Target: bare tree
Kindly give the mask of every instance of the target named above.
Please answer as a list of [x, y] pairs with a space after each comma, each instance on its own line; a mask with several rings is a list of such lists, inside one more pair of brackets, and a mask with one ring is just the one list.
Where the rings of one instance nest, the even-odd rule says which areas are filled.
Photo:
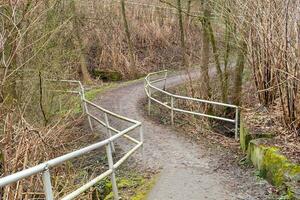
[[121, 10], [124, 26], [124, 28], [126, 36], [129, 49], [130, 59], [131, 68], [131, 72], [133, 77], [137, 77], [138, 76], [138, 72], [136, 66], [134, 55], [133, 43], [132, 43], [130, 30], [129, 29], [128, 21], [126, 15], [126, 13], [125, 0], [121, 0]]
[[298, 104], [299, 86], [299, 58], [297, 52], [299, 48], [297, 41], [298, 34], [297, 29], [297, 16], [299, 16], [299, 1], [284, 0], [286, 1], [276, 0], [271, 2], [263, 1], [230, 1], [232, 12], [230, 12], [230, 19], [236, 25], [239, 35], [246, 44], [248, 53], [247, 60], [253, 71], [253, 78], [256, 88], [258, 98], [262, 106], [272, 109], [277, 99], [279, 98], [283, 119], [287, 126], [295, 130], [300, 130], [300, 120]]
[[236, 67], [235, 72], [234, 88], [233, 97], [233, 103], [238, 106], [242, 105], [241, 104], [242, 94], [243, 78], [243, 74], [245, 66], [247, 49], [246, 43], [243, 41], [241, 41], [238, 50], [238, 55]]
[[210, 81], [209, 70], [210, 50], [210, 41], [208, 27], [207, 29], [208, 25], [210, 16], [210, 11], [207, 7], [207, 2], [203, 1], [202, 0], [203, 13], [203, 17], [201, 18], [202, 30], [202, 46], [201, 69], [202, 81], [204, 89], [204, 98], [209, 99], [211, 98], [211, 92]]
[[85, 84], [89, 84], [92, 83], [92, 80], [89, 73], [88, 69], [87, 62], [84, 50], [83, 39], [81, 36], [81, 30], [83, 26], [81, 20], [80, 13], [77, 8], [76, 5], [75, 0], [74, 2], [73, 0], [71, 5], [73, 10], [74, 15], [73, 20], [74, 41], [76, 47], [79, 53], [80, 59], [80, 70], [82, 77], [82, 79]]

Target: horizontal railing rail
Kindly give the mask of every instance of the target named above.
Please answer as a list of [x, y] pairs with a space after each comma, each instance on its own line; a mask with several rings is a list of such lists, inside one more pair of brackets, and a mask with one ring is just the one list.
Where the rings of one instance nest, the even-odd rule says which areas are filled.
[[[178, 112], [200, 116], [219, 120], [234, 123], [235, 125], [235, 139], [238, 140], [238, 134], [239, 112], [239, 107], [235, 105], [224, 103], [206, 100], [173, 94], [167, 91], [166, 90], [166, 86], [168, 75], [168, 70], [165, 70], [161, 71], [150, 73], [145, 77], [145, 84], [144, 86], [145, 92], [148, 98], [148, 113], [150, 116], [151, 108], [151, 101], [155, 102], [171, 110], [171, 124], [174, 125], [174, 111]], [[175, 101], [178, 99], [190, 101], [220, 106], [231, 108], [235, 109], [235, 118], [233, 119], [225, 117], [222, 117], [204, 113], [177, 108], [175, 106]], [[169, 97], [170, 97], [170, 102], [162, 102], [158, 99], [156, 98], [152, 95], [155, 91], [164, 94]], [[163, 89], [153, 85], [154, 83], [158, 83], [164, 81], [163, 88]], [[158, 75], [158, 78], [154, 78], [157, 77]], [[163, 76], [163, 78], [160, 77]]]
[[[114, 198], [115, 200], [119, 199], [118, 190], [115, 175], [115, 170], [135, 152], [139, 149], [143, 147], [143, 131], [141, 122], [122, 116], [103, 108], [100, 106], [86, 99], [83, 85], [80, 81], [72, 80], [48, 80], [46, 81], [61, 82], [65, 82], [78, 84], [79, 90], [74, 91], [70, 90], [64, 91], [54, 91], [57, 92], [63, 92], [80, 94], [83, 110], [88, 117], [90, 127], [93, 131], [93, 125], [92, 120], [93, 120], [107, 129], [107, 139], [83, 148], [66, 154], [30, 168], [20, 171], [2, 178], [0, 178], [0, 187], [4, 187], [10, 184], [15, 183], [21, 180], [34, 175], [42, 174], [42, 178], [44, 191], [46, 200], [53, 200], [54, 198], [51, 181], [50, 169], [73, 159], [84, 155], [92, 151], [96, 150], [105, 146], [109, 169], [74, 191], [62, 198], [64, 200], [74, 199], [96, 184], [101, 180], [108, 176], [111, 176], [112, 187]], [[136, 144], [132, 149], [131, 149], [116, 162], [114, 164], [112, 153], [114, 150], [114, 142], [121, 137], [123, 137]], [[112, 116], [120, 120], [133, 124], [123, 130], [118, 130], [109, 124], [108, 116]], [[105, 114], [104, 115], [104, 121], [89, 112], [89, 105]], [[136, 139], [128, 135], [129, 133], [139, 127], [139, 140]], [[113, 131], [116, 134], [112, 134]]]

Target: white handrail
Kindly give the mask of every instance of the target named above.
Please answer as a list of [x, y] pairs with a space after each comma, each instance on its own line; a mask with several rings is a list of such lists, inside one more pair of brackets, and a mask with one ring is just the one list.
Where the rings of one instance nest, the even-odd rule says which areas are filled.
[[[238, 133], [239, 111], [239, 107], [235, 105], [224, 103], [219, 102], [211, 101], [183, 96], [173, 94], [164, 90], [166, 87], [166, 83], [168, 74], [168, 70], [164, 70], [162, 71], [161, 71], [150, 73], [145, 77], [145, 84], [144, 89], [146, 94], [148, 98], [148, 112], [150, 115], [151, 109], [151, 101], [153, 101], [171, 110], [171, 120], [172, 126], [174, 123], [174, 111], [190, 114], [200, 116], [206, 117], [219, 120], [235, 123], [235, 139], [238, 140]], [[186, 100], [203, 103], [233, 108], [235, 109], [235, 118], [233, 119], [203, 113], [177, 108], [174, 105], [174, 101], [177, 99], [181, 99]], [[155, 90], [166, 95], [170, 97], [171, 101], [172, 102], [165, 103], [153, 97], [152, 94]], [[163, 89], [159, 88], [151, 84], [160, 82], [164, 80], [164, 84]], [[164, 78], [153, 79], [152, 75], [160, 75], [160, 74], [164, 75]]]
[[[115, 200], [119, 199], [118, 189], [117, 187], [115, 175], [115, 169], [119, 167], [130, 156], [139, 149], [143, 147], [143, 133], [142, 126], [141, 122], [119, 115], [101, 107], [98, 105], [86, 99], [83, 85], [80, 81], [72, 80], [46, 80], [49, 81], [54, 81], [74, 83], [78, 84], [80, 89], [78, 92], [74, 91], [69, 91], [72, 93], [80, 93], [81, 99], [83, 106], [83, 111], [87, 114], [92, 131], [93, 129], [92, 119], [96, 122], [102, 125], [107, 128], [107, 132], [111, 130], [117, 134], [111, 135], [107, 139], [94, 144], [47, 161], [41, 164], [35, 166], [15, 173], [2, 178], [0, 178], [0, 187], [5, 187], [6, 185], [14, 183], [23, 179], [30, 176], [42, 173], [43, 183], [46, 200], [53, 200], [54, 198], [52, 189], [50, 173], [49, 169], [61, 164], [74, 158], [82, 156], [92, 151], [100, 148], [104, 146], [106, 147], [107, 158], [108, 158], [109, 169], [104, 172], [97, 177], [85, 184], [73, 192], [69, 194], [62, 199], [66, 200], [73, 199], [81, 194], [97, 183], [104, 178], [111, 175], [111, 179], [113, 192]], [[117, 130], [117, 129], [110, 126], [109, 123], [105, 123], [95, 116], [89, 112], [88, 106], [92, 106], [106, 115], [109, 115], [124, 121], [129, 122], [134, 124], [121, 131]], [[130, 141], [137, 144], [130, 150], [121, 158], [115, 163], [113, 162], [112, 151], [114, 141], [120, 138], [120, 137], [124, 137]], [[129, 132], [139, 127], [140, 141], [127, 135]]]

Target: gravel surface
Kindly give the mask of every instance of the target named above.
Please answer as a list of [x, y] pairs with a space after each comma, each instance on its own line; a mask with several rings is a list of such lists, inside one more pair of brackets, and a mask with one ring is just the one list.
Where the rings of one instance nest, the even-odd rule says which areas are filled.
[[[253, 170], [248, 170], [242, 169], [237, 165], [232, 165], [227, 161], [232, 159], [232, 155], [228, 155], [222, 148], [214, 147], [208, 145], [209, 141], [195, 142], [185, 136], [177, 130], [169, 126], [161, 125], [154, 122], [141, 111], [140, 101], [145, 98], [145, 94], [143, 86], [143, 81], [138, 81], [133, 83], [114, 89], [98, 96], [94, 101], [105, 108], [122, 115], [143, 122], [145, 146], [144, 144], [144, 159], [142, 160], [141, 153], [136, 153], [133, 158], [137, 161], [139, 168], [158, 170], [160, 174], [156, 184], [148, 197], [149, 200], [190, 200], [213, 199], [227, 200], [238, 199], [248, 200], [257, 199], [273, 199], [268, 196], [268, 191], [270, 187], [267, 182], [258, 179], [253, 174]], [[172, 87], [186, 81], [187, 77], [180, 75], [174, 75], [168, 79], [167, 86]], [[120, 130], [128, 125], [110, 118], [110, 123], [119, 128]], [[122, 140], [116, 144], [125, 151], [129, 149], [129, 142]], [[138, 136], [137, 132], [131, 134]], [[193, 73], [193, 79], [197, 75]]]

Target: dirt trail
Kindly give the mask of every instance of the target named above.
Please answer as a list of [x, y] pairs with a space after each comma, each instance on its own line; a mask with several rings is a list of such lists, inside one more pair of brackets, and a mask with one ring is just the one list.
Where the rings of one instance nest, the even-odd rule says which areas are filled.
[[[95, 102], [108, 109], [125, 116], [141, 121], [143, 124], [145, 144], [144, 147], [144, 160], [143, 164], [151, 169], [160, 170], [160, 174], [156, 184], [150, 193], [148, 199], [151, 200], [190, 200], [213, 199], [227, 200], [240, 199], [267, 199], [265, 195], [267, 184], [264, 182], [257, 182], [255, 178], [248, 173], [244, 174], [240, 169], [220, 170], [220, 157], [207, 152], [205, 143], [192, 142], [174, 129], [168, 126], [159, 125], [150, 120], [141, 112], [139, 102], [145, 97], [145, 93], [143, 89], [143, 81], [139, 81], [134, 83], [115, 89], [98, 96]], [[186, 77], [179, 75], [168, 78], [167, 86], [171, 87], [186, 81]], [[118, 144], [123, 149], [127, 149], [126, 143], [122, 142]], [[140, 154], [136, 153], [134, 157], [140, 161]]]

